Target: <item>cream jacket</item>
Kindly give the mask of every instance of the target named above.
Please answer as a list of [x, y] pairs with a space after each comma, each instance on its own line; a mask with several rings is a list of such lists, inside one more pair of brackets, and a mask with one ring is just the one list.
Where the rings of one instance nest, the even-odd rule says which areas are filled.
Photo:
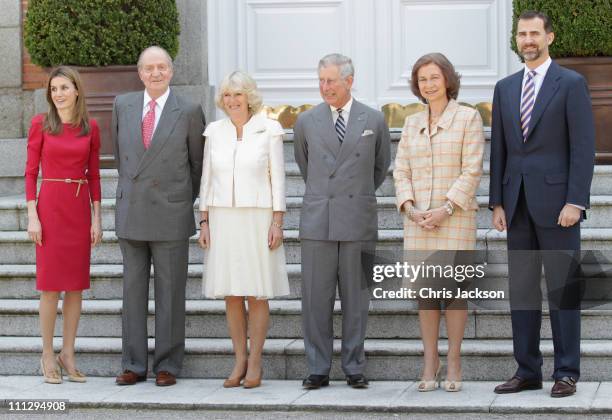
[[207, 211], [209, 206], [226, 207], [248, 207], [271, 208], [275, 211], [285, 211], [285, 174], [283, 152], [283, 130], [279, 122], [269, 119], [261, 114], [252, 116], [243, 129], [243, 138], [239, 143], [236, 139], [236, 130], [229, 117], [209, 124], [204, 132], [206, 138], [203, 163], [203, 170], [200, 191], [199, 205], [200, 211]]
[[465, 211], [478, 209], [476, 193], [481, 177], [485, 143], [482, 120], [478, 111], [472, 108], [460, 105], [456, 101], [451, 99], [431, 134], [428, 125], [429, 113], [428, 109], [406, 118], [395, 160], [394, 176], [398, 210], [401, 211], [403, 204], [410, 199], [418, 210], [426, 210], [441, 206], [448, 199]]

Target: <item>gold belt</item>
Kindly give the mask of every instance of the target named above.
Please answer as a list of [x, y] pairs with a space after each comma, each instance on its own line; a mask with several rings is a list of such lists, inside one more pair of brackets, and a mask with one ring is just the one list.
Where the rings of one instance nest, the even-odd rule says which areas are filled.
[[63, 179], [57, 179], [43, 178], [42, 181], [62, 182], [67, 183], [77, 183], [78, 185], [76, 193], [77, 198], [81, 187], [81, 185], [86, 184], [88, 183], [87, 179], [73, 179], [69, 178]]

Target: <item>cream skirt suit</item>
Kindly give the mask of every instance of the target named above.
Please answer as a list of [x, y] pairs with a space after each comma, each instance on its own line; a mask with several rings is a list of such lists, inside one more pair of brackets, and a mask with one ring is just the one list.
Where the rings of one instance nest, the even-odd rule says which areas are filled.
[[412, 200], [416, 209], [424, 211], [442, 206], [447, 200], [451, 200], [455, 209], [454, 214], [445, 220], [439, 228], [433, 231], [425, 230], [413, 222], [404, 213], [404, 249], [433, 251], [438, 250], [470, 250], [475, 248], [476, 238], [476, 215], [478, 208], [476, 192], [481, 179], [484, 148], [484, 136], [482, 120], [478, 110], [460, 105], [452, 98], [431, 133], [429, 126], [429, 108], [406, 118], [397, 152], [393, 174], [399, 211], [407, 200]]
[[203, 290], [205, 297], [220, 298], [227, 296], [254, 296], [260, 298], [270, 298], [289, 294], [289, 290], [284, 249], [282, 245], [273, 251], [268, 248], [268, 234], [272, 221], [273, 211], [285, 211], [285, 175], [283, 153], [283, 129], [278, 122], [260, 114], [252, 116], [243, 129], [243, 139], [237, 140], [235, 128], [230, 119], [226, 118], [209, 124], [203, 134], [206, 138], [203, 169], [199, 203], [200, 210], [209, 212], [210, 245], [205, 255]]

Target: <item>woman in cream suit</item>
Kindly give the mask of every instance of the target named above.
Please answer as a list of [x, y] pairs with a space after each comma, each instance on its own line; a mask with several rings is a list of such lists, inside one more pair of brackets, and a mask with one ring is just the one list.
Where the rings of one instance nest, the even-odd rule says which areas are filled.
[[[412, 92], [427, 105], [425, 110], [406, 118], [395, 162], [394, 176], [398, 210], [404, 214], [404, 249], [429, 254], [439, 250], [473, 250], [476, 242], [476, 216], [478, 205], [475, 196], [481, 177], [484, 148], [484, 135], [481, 117], [476, 109], [460, 105], [456, 101], [459, 89], [459, 76], [445, 56], [437, 52], [420, 57], [412, 68], [411, 86]], [[419, 318], [424, 350], [424, 365], [422, 379], [418, 385], [418, 391], [429, 391], [437, 388], [441, 366], [438, 350], [438, 339], [441, 310], [440, 301], [419, 301]], [[467, 316], [466, 301], [453, 302], [450, 311], [445, 300], [448, 339], [447, 372], [443, 386], [446, 391], [459, 391], [461, 387], [461, 365], [460, 352]], [[428, 264], [439, 264], [440, 254], [446, 254], [440, 259], [454, 258], [454, 253], [443, 252], [435, 255]], [[427, 279], [422, 279], [425, 283], [418, 287], [426, 286]], [[455, 283], [453, 291], [460, 285]]]
[[[245, 72], [235, 71], [225, 77], [221, 84], [216, 103], [229, 117], [209, 124], [204, 133], [206, 138], [200, 195], [201, 227], [199, 242], [202, 247], [208, 250], [205, 263], [204, 294], [210, 298], [225, 298], [227, 321], [235, 355], [235, 366], [223, 387], [237, 387], [242, 383], [245, 388], [259, 387], [263, 375], [261, 357], [269, 320], [268, 298], [289, 294], [289, 290], [283, 245], [283, 217], [285, 210], [285, 176], [283, 154], [283, 129], [279, 123], [260, 114], [262, 100], [253, 79]], [[250, 339], [249, 351], [247, 353], [247, 328]], [[245, 305], [245, 297], [248, 302], [248, 318]]]

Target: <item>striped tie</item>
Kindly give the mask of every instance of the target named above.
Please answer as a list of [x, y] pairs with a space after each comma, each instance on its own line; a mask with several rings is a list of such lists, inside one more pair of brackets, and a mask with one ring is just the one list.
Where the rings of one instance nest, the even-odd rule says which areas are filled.
[[524, 86], [520, 113], [521, 115], [521, 126], [523, 137], [524, 142], [526, 142], [528, 133], [530, 120], [533, 109], [535, 102], [535, 86], [534, 79], [536, 72], [531, 70], [528, 74], [528, 78]]
[[340, 107], [338, 110], [337, 108], [338, 116], [338, 117], [335, 124], [335, 128], [338, 138], [339, 142], [342, 144], [345, 135], [346, 129], [346, 127], [344, 119], [342, 115], [343, 110]]

